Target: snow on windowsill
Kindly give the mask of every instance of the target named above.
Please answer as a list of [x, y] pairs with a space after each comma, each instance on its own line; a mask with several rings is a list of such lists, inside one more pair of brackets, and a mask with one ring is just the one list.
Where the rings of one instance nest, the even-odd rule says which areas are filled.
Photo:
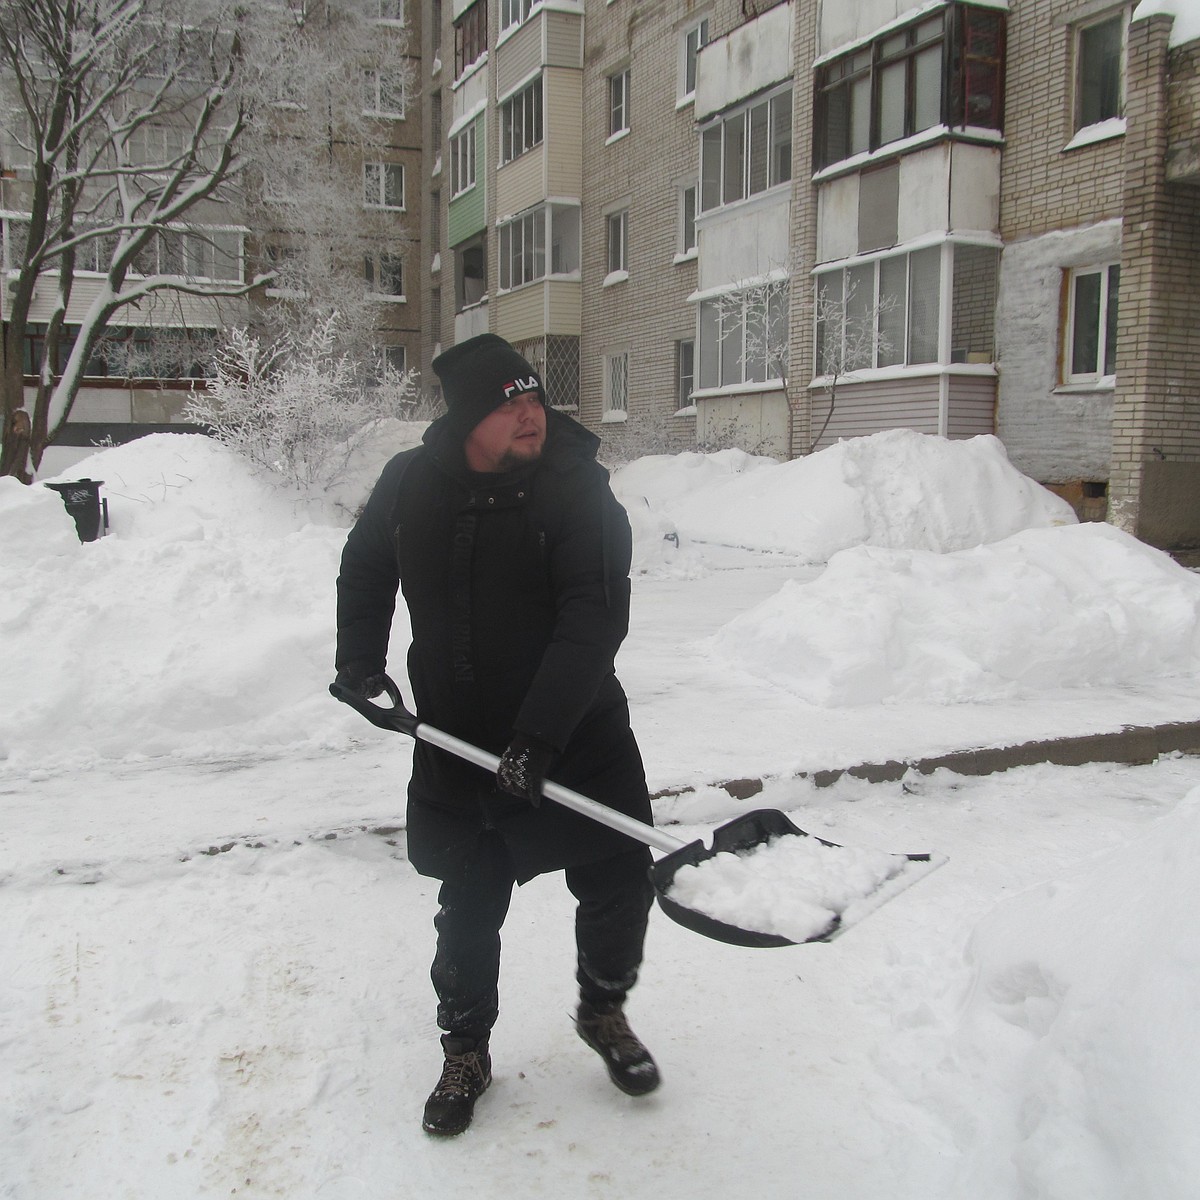
[[1058, 385], [1053, 388], [1053, 394], [1073, 395], [1078, 394], [1093, 394], [1103, 392], [1111, 392], [1115, 390], [1116, 380], [1115, 375], [1108, 375], [1093, 380], [1081, 381], [1073, 381]]
[[611, 145], [620, 141], [629, 136], [631, 131], [629, 126], [610, 135], [606, 140], [605, 145]]
[[626, 269], [612, 272], [605, 277], [602, 286], [606, 288], [619, 283], [629, 280], [629, 273]]
[[441, 266], [440, 251], [435, 253], [431, 262], [430, 269], [431, 274], [440, 272]]
[[402, 294], [391, 294], [368, 291], [367, 295], [369, 299], [376, 302], [395, 303], [407, 303], [406, 295]]
[[678, 418], [684, 418], [695, 417], [697, 413], [697, 409], [694, 402], [684, 407], [679, 409], [674, 412], [673, 417]]
[[623, 411], [611, 410], [605, 412], [602, 416], [602, 424], [626, 423], [629, 414]]
[[672, 263], [676, 265], [694, 261], [698, 258], [698, 248], [694, 247], [688, 251], [676, 253]]
[[1122, 136], [1126, 133], [1126, 119], [1122, 117], [1117, 117], [1086, 126], [1079, 130], [1063, 148], [1064, 152]]

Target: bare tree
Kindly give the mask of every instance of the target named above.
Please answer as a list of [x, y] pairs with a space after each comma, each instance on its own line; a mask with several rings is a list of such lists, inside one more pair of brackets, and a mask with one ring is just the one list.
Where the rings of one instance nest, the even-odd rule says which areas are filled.
[[[790, 452], [794, 416], [789, 396], [790, 356], [790, 327], [789, 310], [792, 277], [796, 269], [794, 263], [786, 267], [772, 269], [766, 276], [722, 295], [715, 302], [721, 328], [737, 330], [741, 339], [740, 362], [745, 380], [764, 382], [775, 380], [781, 381], [788, 414], [787, 444]], [[737, 441], [738, 420], [731, 417], [727, 428], [715, 437], [710, 434], [703, 448], [714, 448]], [[749, 452], [758, 453], [764, 448], [756, 445]]]
[[[6, 182], [6, 207], [29, 214], [26, 221], [9, 220], [4, 262], [12, 279], [7, 291], [2, 364], [4, 419], [0, 472], [28, 480], [72, 412], [88, 363], [103, 351], [106, 330], [119, 314], [163, 305], [160, 297], [232, 298], [272, 281], [284, 295], [305, 295], [307, 310], [338, 310], [365, 323], [364, 247], [384, 235], [363, 214], [362, 176], [345, 170], [338, 151], [352, 144], [359, 156], [377, 130], [364, 94], [364, 79], [373, 78], [378, 96], [402, 105], [410, 83], [405, 70], [370, 66], [396, 49], [369, 19], [361, 0], [233, 8], [203, 0], [5, 0], [0, 16], [0, 109], [7, 152], [20, 161], [27, 179]], [[55, 289], [48, 314], [42, 297], [37, 318], [45, 326], [38, 380], [27, 409], [22, 362], [37, 287]], [[264, 246], [287, 250], [274, 258], [264, 252], [259, 272], [243, 272], [241, 231], [248, 221], [266, 232]], [[87, 299], [68, 311], [81, 269], [102, 277]], [[395, 270], [395, 261], [374, 252], [375, 271]], [[273, 221], [264, 217], [269, 204], [280, 201]], [[303, 184], [288, 192], [287, 179]]]
[[836, 406], [838, 388], [858, 371], [880, 365], [893, 351], [892, 340], [886, 329], [886, 317], [897, 305], [897, 296], [859, 295], [859, 281], [852, 280], [836, 289], [818, 283], [815, 304], [816, 343], [815, 363], [817, 376], [823, 380], [823, 389], [828, 399], [828, 408], [820, 430], [810, 442], [805, 454], [811, 454], [820, 442], [829, 426]]
[[[9, 0], [0, 17], [0, 62], [6, 86], [5, 134], [27, 163], [29, 179], [21, 199], [29, 221], [11, 224], [6, 266], [15, 270], [5, 315], [4, 364], [4, 436], [0, 472], [27, 480], [69, 415], [87, 364], [115, 313], [165, 289], [197, 295], [235, 295], [251, 286], [238, 279], [203, 282], [183, 278], [185, 245], [179, 228], [201, 204], [218, 201], [245, 165], [237, 150], [246, 115], [233, 87], [243, 54], [237, 23], [185, 25], [165, 0]], [[23, 354], [33, 298], [40, 278], [55, 287], [31, 414], [24, 409]], [[103, 282], [86, 308], [56, 380], [51, 367], [65, 347], [64, 323], [80, 263], [103, 274]], [[198, 231], [189, 249], [197, 256], [224, 250]], [[154, 142], [166, 121], [177, 135]]]

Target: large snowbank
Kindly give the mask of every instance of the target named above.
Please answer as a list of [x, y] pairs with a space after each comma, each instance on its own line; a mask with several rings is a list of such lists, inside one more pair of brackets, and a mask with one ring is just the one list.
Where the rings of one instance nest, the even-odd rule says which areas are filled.
[[735, 450], [648, 457], [617, 471], [613, 488], [632, 512], [640, 498], [674, 522], [684, 546], [690, 539], [788, 554], [812, 563], [825, 563], [836, 551], [860, 544], [948, 552], [1000, 540], [1023, 529], [1075, 523], [1071, 505], [1013, 469], [999, 440], [988, 435], [955, 442], [901, 429], [841, 442], [815, 455], [783, 464]]
[[[615, 486], [633, 514], [640, 562], [648, 569], [700, 571], [695, 542], [751, 546], [829, 567], [802, 571], [776, 596], [736, 619], [696, 652], [771, 680], [813, 704], [842, 705], [893, 699], [964, 701], [1059, 685], [1117, 684], [1196, 668], [1199, 582], [1164, 556], [1105, 526], [1075, 526], [1069, 507], [1013, 469], [993, 437], [957, 442], [899, 431], [842, 443], [805, 460], [781, 464], [731, 451], [642, 460], [615, 474]], [[388, 454], [420, 437], [418, 426], [400, 428], [363, 463], [336, 503], [318, 504], [253, 471], [233, 453], [198, 435], [157, 435], [98, 453], [74, 467], [67, 477], [103, 479], [111, 520], [109, 536], [81, 547], [56, 493], [7, 483], [0, 493], [0, 560], [12, 565], [0, 603], [7, 667], [0, 681], [0, 758], [29, 765], [172, 754], [219, 755], [272, 747], [343, 744], [361, 729], [361, 718], [328, 702], [334, 631], [334, 582], [347, 525]], [[401, 604], [389, 659], [401, 677], [408, 630]]]

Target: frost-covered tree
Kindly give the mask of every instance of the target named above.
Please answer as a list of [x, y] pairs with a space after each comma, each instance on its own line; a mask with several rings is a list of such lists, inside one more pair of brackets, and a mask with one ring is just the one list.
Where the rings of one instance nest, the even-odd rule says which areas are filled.
[[382, 362], [373, 380], [366, 380], [357, 360], [338, 348], [340, 320], [335, 316], [304, 332], [292, 332], [270, 345], [242, 327], [234, 329], [215, 358], [215, 377], [208, 388], [191, 399], [186, 411], [188, 418], [205, 426], [217, 440], [306, 494], [319, 494], [343, 481], [345, 471], [357, 450], [371, 439], [381, 422], [390, 419], [422, 419], [430, 416], [410, 374], [395, 372]]
[[[385, 61], [402, 47], [402, 34], [379, 27], [362, 0], [239, 6], [215, 0], [5, 0], [0, 7], [0, 121], [5, 153], [24, 168], [20, 181], [5, 180], [7, 205], [29, 215], [7, 223], [2, 386], [4, 407], [0, 472], [28, 480], [71, 413], [89, 361], [101, 350], [109, 326], [163, 296], [236, 297], [269, 282], [285, 295], [304, 295], [306, 311], [341, 311], [367, 321], [366, 257], [394, 271], [399, 251], [379, 252], [378, 215], [364, 208], [361, 165], [344, 170], [347, 147], [360, 157], [380, 126], [365, 93], [368, 78], [380, 103], [404, 104], [408, 73]], [[29, 404], [23, 382], [24, 352], [36, 288], [53, 289], [51, 309], [37, 314], [45, 326], [39, 375]], [[246, 226], [264, 232], [257, 270], [243, 270], [241, 238], [227, 230]], [[67, 333], [68, 310], [81, 270], [102, 278], [85, 304], [76, 301]]]
[[404, 30], [392, 22], [375, 20], [381, 7], [366, 0], [292, 0], [293, 28], [285, 39], [262, 21], [252, 25], [253, 48], [247, 55], [245, 86], [260, 102], [251, 107], [242, 148], [253, 164], [244, 189], [247, 223], [255, 232], [258, 266], [272, 275], [271, 303], [255, 310], [252, 320], [266, 342], [327, 326], [331, 315], [340, 347], [366, 361], [374, 349], [382, 298], [402, 293], [408, 237], [403, 224], [404, 191], [417, 183], [406, 179], [394, 152], [395, 123], [411, 102], [416, 77]]
[[893, 341], [887, 330], [888, 316], [897, 306], [896, 296], [875, 297], [872, 289], [861, 289], [861, 282], [853, 278], [846, 282], [837, 274], [835, 285], [818, 283], [815, 298], [816, 343], [815, 348], [815, 374], [821, 379], [828, 406], [821, 428], [811, 439], [806, 453], [812, 453], [821, 441], [834, 414], [840, 385], [853, 378], [856, 372], [879, 365], [893, 350]]

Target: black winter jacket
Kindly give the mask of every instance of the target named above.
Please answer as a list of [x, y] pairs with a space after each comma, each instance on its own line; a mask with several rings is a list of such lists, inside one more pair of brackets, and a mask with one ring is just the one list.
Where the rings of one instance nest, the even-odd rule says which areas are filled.
[[[412, 619], [408, 672], [419, 719], [499, 755], [516, 730], [543, 739], [559, 751], [548, 777], [645, 822], [651, 820], [642, 761], [630, 727], [627, 701], [612, 665], [628, 626], [631, 541], [628, 519], [609, 488], [607, 473], [594, 459], [599, 440], [571, 419], [548, 410], [546, 446], [538, 463], [506, 475], [471, 474], [444, 418], [429, 427], [423, 445], [390, 461], [346, 542], [338, 583], [338, 665], [369, 674], [383, 670], [398, 585]], [[538, 809], [498, 791], [492, 775], [426, 743], [417, 743], [409, 792], [408, 841], [410, 858], [421, 872], [446, 880], [463, 871], [480, 828], [496, 828], [504, 835], [519, 879], [631, 849], [629, 838], [546, 800]]]

